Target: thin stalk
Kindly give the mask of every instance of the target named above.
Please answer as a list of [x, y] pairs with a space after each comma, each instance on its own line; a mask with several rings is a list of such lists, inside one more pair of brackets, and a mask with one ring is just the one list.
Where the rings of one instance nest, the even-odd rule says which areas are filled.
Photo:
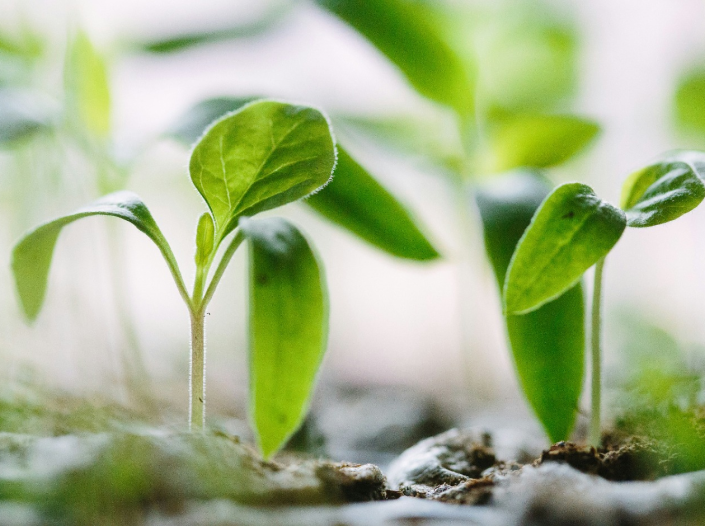
[[601, 333], [602, 317], [601, 313], [602, 293], [602, 278], [605, 259], [603, 258], [597, 262], [595, 267], [591, 319], [591, 350], [592, 354], [591, 389], [591, 419], [589, 433], [589, 444], [596, 447], [600, 446], [601, 434], [601, 357], [602, 353], [601, 342]]
[[201, 302], [199, 308], [204, 311], [211, 299], [232, 257], [237, 249], [245, 238], [243, 232], [238, 230], [234, 237], [224, 253], [208, 286]]
[[206, 400], [205, 397], [206, 383], [205, 372], [206, 358], [205, 337], [205, 312], [202, 310], [191, 311], [191, 342], [189, 402], [189, 429], [202, 431], [205, 427]]
[[189, 403], [189, 429], [202, 431], [205, 427], [206, 403], [206, 378], [205, 311], [223, 274], [234, 253], [244, 239], [244, 235], [238, 231], [223, 255], [210, 283], [203, 294], [204, 285], [212, 259], [203, 267], [197, 269], [192, 299], [186, 299], [189, 307], [191, 322], [191, 339]]

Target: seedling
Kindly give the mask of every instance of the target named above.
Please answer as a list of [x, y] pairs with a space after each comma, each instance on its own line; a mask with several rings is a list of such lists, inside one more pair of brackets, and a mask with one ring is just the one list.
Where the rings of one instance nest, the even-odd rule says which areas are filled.
[[678, 151], [667, 154], [660, 160], [628, 177], [623, 186], [620, 209], [600, 199], [589, 186], [578, 183], [567, 183], [556, 188], [542, 203], [519, 242], [510, 262], [504, 289], [504, 306], [506, 315], [525, 315], [560, 297], [577, 285], [585, 271], [595, 265], [591, 311], [591, 358], [592, 366], [590, 443], [598, 446], [600, 439], [602, 280], [605, 259], [622, 235], [627, 226], [638, 228], [656, 226], [673, 220], [693, 209], [705, 198], [705, 185], [702, 180], [705, 175], [705, 153], [692, 151]]
[[199, 218], [196, 232], [195, 281], [190, 295], [172, 251], [146, 206], [137, 195], [126, 191], [116, 192], [70, 214], [44, 224], [23, 237], [13, 250], [12, 266], [21, 303], [27, 318], [35, 320], [43, 303], [54, 245], [63, 227], [81, 218], [98, 215], [117, 217], [133, 224], [156, 244], [164, 258], [190, 314], [191, 338], [189, 427], [201, 430], [205, 425], [205, 319], [206, 309], [234, 253], [244, 240], [248, 240], [250, 249], [250, 414], [263, 456], [268, 457], [281, 447], [302, 421], [326, 345], [328, 317], [327, 293], [319, 263], [307, 240], [293, 225], [281, 218], [251, 219], [257, 213], [277, 207], [310, 195], [328, 182], [335, 166], [336, 152], [328, 120], [316, 109], [271, 101], [257, 101], [215, 122], [199, 140], [192, 152], [189, 168], [192, 182], [210, 209]]

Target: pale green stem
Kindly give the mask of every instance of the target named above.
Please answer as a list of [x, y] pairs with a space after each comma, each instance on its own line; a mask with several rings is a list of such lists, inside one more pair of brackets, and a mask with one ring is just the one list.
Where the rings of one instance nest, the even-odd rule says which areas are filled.
[[206, 403], [205, 396], [206, 383], [205, 374], [206, 351], [205, 344], [205, 313], [201, 310], [191, 311], [191, 345], [190, 368], [189, 430], [203, 430], [205, 426]]
[[223, 255], [210, 283], [203, 295], [204, 284], [211, 261], [206, 266], [197, 269], [194, 287], [193, 297], [188, 301], [191, 323], [190, 389], [189, 404], [189, 430], [203, 430], [205, 426], [206, 404], [205, 396], [206, 392], [206, 377], [205, 311], [224, 272], [234, 253], [244, 239], [244, 235], [238, 231]]
[[594, 272], [594, 281], [591, 318], [591, 349], [592, 353], [591, 406], [591, 419], [589, 433], [589, 444], [596, 447], [600, 446], [601, 436], [601, 358], [602, 353], [601, 346], [601, 332], [602, 318], [601, 314], [602, 292], [602, 278], [605, 259], [604, 258], [597, 262]]
[[198, 306], [201, 310], [205, 310], [213, 295], [233, 255], [245, 238], [244, 234], [240, 231], [238, 231], [225, 251], [206, 291], [201, 302]]

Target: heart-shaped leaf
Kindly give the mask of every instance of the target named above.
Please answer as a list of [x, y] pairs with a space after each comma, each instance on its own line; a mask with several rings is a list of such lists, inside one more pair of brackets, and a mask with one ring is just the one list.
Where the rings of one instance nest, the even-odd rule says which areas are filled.
[[407, 210], [362, 167], [352, 159], [346, 151], [338, 146], [338, 159], [333, 180], [321, 191], [312, 196], [304, 202], [331, 221], [340, 225], [372, 244], [391, 254], [399, 257], [422, 261], [438, 258], [438, 253], [419, 229]]
[[510, 314], [523, 314], [531, 311], [559, 296], [578, 282], [585, 271], [602, 258], [606, 256], [619, 239], [626, 227], [626, 218], [623, 212], [598, 198], [589, 186], [578, 183], [568, 183], [558, 187], [548, 196], [536, 213], [517, 246], [509, 266], [504, 291], [505, 313]]
[[447, 44], [436, 27], [429, 22], [428, 15], [419, 5], [403, 0], [317, 0], [318, 4], [352, 26], [394, 63], [418, 92], [429, 98], [454, 109], [463, 117], [471, 115], [474, 108], [474, 88], [464, 64]]
[[317, 260], [306, 239], [293, 225], [280, 218], [254, 220], [243, 218], [240, 222], [241, 229], [249, 241], [250, 255], [250, 416], [253, 422], [261, 452], [266, 459], [279, 449], [300, 425], [304, 418], [327, 343], [328, 319], [328, 304], [325, 280]]
[[621, 207], [625, 210], [629, 227], [645, 227], [657, 225], [671, 221], [690, 211], [699, 205], [705, 197], [705, 185], [702, 180], [705, 175], [705, 153], [696, 151], [677, 151], [665, 155], [662, 160], [634, 173], [628, 177], [623, 186]]
[[311, 194], [329, 181], [335, 164], [335, 147], [328, 121], [322, 113], [312, 108], [271, 101], [259, 101], [246, 106], [216, 122], [205, 134], [196, 146], [191, 156], [190, 171], [193, 183], [202, 195], [211, 211], [216, 225], [216, 243], [236, 227], [238, 218], [244, 215], [251, 216], [259, 212], [286, 204]]
[[182, 294], [184, 293], [183, 284], [178, 267], [170, 247], [147, 208], [137, 195], [126, 191], [121, 191], [104, 197], [70, 214], [44, 224], [25, 235], [15, 246], [12, 253], [12, 268], [21, 304], [28, 319], [34, 320], [41, 309], [46, 291], [48, 277], [55, 244], [63, 227], [81, 218], [99, 215], [118, 217], [131, 223], [148, 236], [159, 248], [175, 278]]
[[592, 121], [569, 115], [519, 115], [499, 124], [496, 130], [490, 134], [489, 147], [481, 162], [482, 170], [488, 172], [501, 172], [520, 167], [544, 168], [563, 163], [583, 149], [594, 139], [600, 127]]
[[[580, 282], [559, 297], [528, 314], [507, 316], [506, 321], [511, 350], [522, 390], [553, 443], [567, 439], [574, 425], [583, 380], [585, 335], [583, 291]], [[476, 191], [476, 199], [483, 223], [486, 249], [495, 272], [500, 290], [502, 289], [507, 268], [516, 245], [537, 209], [551, 188], [545, 178], [533, 171], [517, 171], [486, 181]]]

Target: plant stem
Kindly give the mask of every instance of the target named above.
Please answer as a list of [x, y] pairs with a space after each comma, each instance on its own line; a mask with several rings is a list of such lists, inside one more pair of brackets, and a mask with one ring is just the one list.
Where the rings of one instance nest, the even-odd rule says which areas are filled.
[[206, 407], [205, 394], [206, 383], [205, 376], [205, 363], [206, 359], [205, 338], [205, 311], [200, 309], [191, 312], [191, 342], [189, 404], [189, 430], [203, 430], [205, 426], [205, 411]]
[[200, 304], [200, 309], [204, 311], [213, 296], [213, 295], [232, 257], [239, 246], [244, 241], [245, 237], [242, 231], [238, 230], [224, 253], [208, 286]]
[[589, 434], [589, 444], [596, 447], [600, 446], [601, 436], [600, 418], [601, 410], [601, 328], [602, 278], [605, 259], [603, 258], [597, 262], [594, 272], [594, 281], [591, 318], [591, 349], [592, 353], [591, 390], [591, 418]]

